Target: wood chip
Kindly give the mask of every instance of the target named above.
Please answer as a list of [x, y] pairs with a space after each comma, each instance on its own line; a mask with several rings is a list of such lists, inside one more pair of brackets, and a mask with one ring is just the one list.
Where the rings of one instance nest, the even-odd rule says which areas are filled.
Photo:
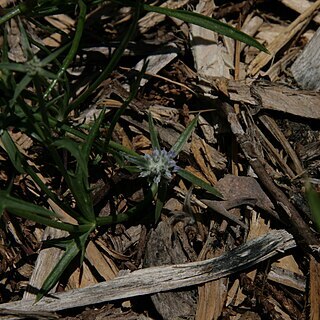
[[297, 82], [303, 89], [309, 90], [320, 91], [320, 67], [319, 63], [320, 57], [320, 49], [319, 51], [320, 43], [320, 27], [317, 31], [311, 40], [304, 49], [301, 54], [294, 63], [291, 68], [292, 73], [294, 77]]
[[[230, 69], [234, 69], [233, 55], [233, 51], [230, 52], [226, 47], [218, 43], [218, 34], [210, 30], [191, 24], [190, 33], [192, 40], [192, 51], [195, 63], [195, 67], [199, 75], [204, 78], [211, 77], [221, 77], [230, 78]], [[197, 6], [195, 12], [211, 17], [214, 9], [213, 1], [201, 0]]]
[[285, 32], [279, 35], [271, 44], [267, 46], [267, 48], [271, 54], [267, 54], [261, 51], [256, 58], [252, 61], [248, 69], [248, 74], [253, 76], [257, 74], [276, 54], [282, 47], [286, 44], [302, 29], [305, 24], [309, 22], [308, 18], [319, 8], [320, 4], [320, 0], [318, 0], [312, 5], [307, 9], [295, 20], [286, 28]]
[[[313, 2], [306, 0], [280, 0], [283, 4], [291, 9], [292, 9], [301, 14], [302, 12], [306, 10], [311, 6]], [[314, 16], [313, 21], [318, 22], [316, 23], [320, 24], [320, 13], [319, 13]]]
[[[319, 106], [320, 102], [320, 94], [310, 91], [295, 90], [281, 85], [269, 82], [255, 82], [255, 94], [261, 98], [261, 104], [260, 108], [264, 109], [284, 112], [289, 114], [312, 119], [320, 119], [320, 110]], [[230, 81], [229, 84], [229, 93], [231, 100], [257, 106], [259, 109], [258, 102], [252, 94], [252, 87], [250, 90], [250, 86], [240, 82]]]

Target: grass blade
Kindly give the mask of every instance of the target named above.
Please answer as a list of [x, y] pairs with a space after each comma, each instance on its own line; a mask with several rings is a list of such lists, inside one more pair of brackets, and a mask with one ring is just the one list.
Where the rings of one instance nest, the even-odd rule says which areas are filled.
[[36, 298], [36, 302], [38, 301], [45, 295], [57, 284], [61, 277], [63, 273], [80, 252], [85, 250], [85, 243], [90, 233], [91, 232], [87, 232], [74, 239], [73, 238], [67, 246], [66, 250], [64, 254], [57, 264], [53, 269], [44, 282]]
[[13, 98], [10, 101], [10, 107], [12, 108], [16, 101], [19, 97], [21, 93], [28, 85], [32, 80], [32, 78], [30, 75], [26, 74], [19, 83], [16, 87], [15, 90]]
[[80, 43], [84, 28], [86, 14], [87, 12], [87, 6], [84, 2], [84, 1], [81, 0], [77, 3], [79, 3], [80, 12], [78, 17], [78, 21], [74, 37], [72, 43], [72, 45], [68, 54], [64, 60], [62, 65], [59, 71], [56, 76], [56, 79], [52, 81], [52, 82], [46, 91], [44, 95], [44, 99], [46, 99], [47, 98], [59, 79], [60, 79], [74, 58], [77, 52]]
[[217, 20], [194, 12], [183, 10], [176, 10], [167, 8], [152, 6], [143, 3], [144, 10], [158, 13], [163, 14], [177, 18], [186, 22], [194, 24], [226, 36], [236, 40], [240, 41], [256, 48], [264, 52], [269, 53], [267, 49], [261, 44], [256, 40], [250, 36], [232, 27], [227, 24]]
[[28, 69], [26, 65], [18, 63], [3, 62], [1, 63], [0, 64], [0, 70], [6, 71], [7, 70], [19, 72], [26, 73], [28, 72]]
[[[162, 14], [176, 18], [186, 22], [191, 23], [210, 30], [247, 44], [251, 46], [255, 47], [264, 52], [269, 53], [267, 49], [261, 44], [256, 40], [250, 36], [232, 27], [227, 24], [212, 18], [193, 12], [184, 10], [172, 9], [162, 7], [152, 6], [144, 3], [140, 5], [144, 8], [143, 9], [150, 12], [154, 12]], [[135, 6], [135, 2], [128, 0], [112, 0], [122, 5]]]
[[206, 182], [196, 176], [190, 172], [183, 169], [180, 169], [177, 173], [179, 176], [187, 180], [193, 184], [198, 186], [204, 189], [215, 196], [221, 199], [223, 199], [223, 197], [221, 193], [215, 188]]
[[59, 148], [63, 148], [69, 151], [73, 157], [75, 157], [77, 163], [75, 171], [73, 172], [69, 170], [64, 173], [64, 177], [76, 201], [78, 209], [86, 220], [88, 222], [95, 223], [95, 218], [90, 190], [89, 191], [88, 174], [88, 164], [86, 160], [86, 156], [78, 143], [67, 138], [61, 138], [53, 143], [52, 146]]
[[320, 197], [319, 193], [314, 190], [310, 183], [307, 183], [306, 188], [306, 194], [307, 198], [310, 208], [314, 223], [315, 223], [316, 229], [319, 233], [320, 231]]
[[168, 181], [164, 179], [161, 179], [158, 189], [158, 196], [156, 201], [155, 214], [155, 221], [153, 222], [157, 223], [161, 215], [161, 212], [165, 202], [167, 194], [167, 189]]
[[153, 149], [157, 149], [160, 150], [160, 145], [158, 139], [158, 134], [156, 129], [154, 125], [153, 119], [151, 113], [149, 112], [148, 116], [149, 130], [152, 147]]
[[3, 131], [3, 134], [1, 135], [0, 142], [1, 142], [11, 161], [11, 162], [15, 168], [19, 173], [25, 173], [25, 169], [23, 163], [23, 157], [11, 137], [7, 131]]
[[141, 8], [140, 1], [142, 0], [137, 0], [137, 2], [132, 4], [134, 8], [135, 6], [135, 11], [131, 25], [128, 29], [127, 33], [123, 37], [118, 47], [112, 56], [109, 63], [99, 76], [90, 87], [73, 102], [67, 107], [66, 114], [73, 110], [88, 98], [91, 93], [100, 85], [102, 81], [106, 79], [111, 73], [120, 60], [124, 51], [126, 48], [129, 42], [135, 33], [136, 31], [138, 21], [140, 16]]
[[4, 209], [11, 213], [20, 217], [31, 220], [44, 225], [63, 230], [70, 232], [83, 232], [88, 230], [92, 225], [74, 225], [67, 223], [63, 223], [57, 220], [58, 215], [54, 212], [42, 207], [16, 198], [9, 195], [7, 191], [0, 191], [0, 204], [1, 202], [0, 210], [1, 208], [0, 216]]
[[179, 155], [178, 154], [182, 149], [185, 144], [191, 135], [196, 125], [198, 120], [198, 116], [194, 118], [183, 132], [179, 137], [175, 144], [174, 144], [170, 150], [170, 151], [174, 152], [175, 155]]

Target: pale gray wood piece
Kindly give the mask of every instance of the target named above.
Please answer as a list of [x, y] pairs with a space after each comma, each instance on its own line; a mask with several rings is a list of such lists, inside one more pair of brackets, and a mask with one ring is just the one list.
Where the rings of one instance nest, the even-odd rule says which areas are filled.
[[[36, 296], [35, 290], [40, 289], [44, 282], [47, 277], [56, 265], [64, 253], [64, 250], [54, 247], [42, 248], [37, 258], [33, 272], [29, 281], [28, 286], [30, 290], [24, 292], [23, 299], [28, 300], [32, 299], [35, 300]], [[43, 239], [44, 240], [54, 239], [66, 237], [69, 234], [65, 231], [49, 227], [47, 227], [44, 232]], [[51, 293], [55, 291], [57, 285], [49, 291]]]
[[318, 29], [310, 41], [303, 50], [301, 54], [292, 65], [291, 70], [294, 77], [298, 84], [304, 89], [318, 91], [320, 90], [320, 27]]
[[297, 246], [291, 234], [284, 230], [274, 230], [267, 234], [252, 240], [216, 258], [177, 265], [154, 267], [138, 270], [126, 275], [88, 287], [54, 294], [50, 297], [46, 297], [35, 304], [31, 301], [24, 301], [12, 302], [0, 305], [0, 309], [39, 311], [56, 311], [85, 306], [121, 299], [150, 294], [191, 286], [222, 278], [249, 268], [267, 259]]
[[[185, 263], [188, 261], [177, 235], [173, 234], [172, 226], [163, 221], [158, 224], [156, 229], [151, 231], [151, 233], [147, 243], [144, 262], [144, 267], [149, 267], [165, 265], [170, 265], [180, 263]], [[194, 290], [177, 290], [175, 291], [157, 293], [151, 296], [151, 299], [156, 309], [164, 320], [186, 318], [194, 317], [196, 309], [196, 301], [195, 297], [196, 293]]]
[[302, 292], [305, 292], [306, 288], [306, 277], [304, 276], [280, 267], [272, 266], [267, 278], [272, 281], [279, 283], [286, 286], [291, 287]]
[[[141, 71], [145, 63], [148, 63], [147, 67], [145, 72], [151, 74], [156, 74], [172, 61], [174, 59], [178, 56], [179, 51], [176, 44], [172, 43], [171, 48], [172, 46], [172, 52], [164, 53], [156, 52], [155, 54], [151, 54], [145, 59], [140, 60], [135, 66], [134, 69], [140, 71]], [[149, 80], [147, 78], [143, 78], [140, 82], [140, 87], [144, 86]], [[130, 91], [130, 87], [127, 87], [123, 86]]]

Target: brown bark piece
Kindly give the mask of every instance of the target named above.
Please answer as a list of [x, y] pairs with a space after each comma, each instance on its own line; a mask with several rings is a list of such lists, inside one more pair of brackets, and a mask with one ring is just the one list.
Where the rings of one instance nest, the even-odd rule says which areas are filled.
[[215, 185], [217, 181], [216, 177], [210, 168], [206, 163], [203, 154], [204, 156], [206, 149], [205, 151], [203, 145], [201, 142], [202, 139], [198, 137], [194, 137], [191, 143], [190, 150], [192, 153], [197, 163], [201, 169], [206, 178], [211, 184]]
[[222, 109], [226, 114], [232, 130], [245, 155], [253, 169], [260, 179], [262, 183], [279, 206], [279, 208], [285, 219], [290, 225], [290, 230], [303, 247], [317, 255], [320, 254], [317, 252], [320, 243], [317, 236], [310, 228], [293, 205], [288, 199], [284, 192], [279, 188], [275, 184], [270, 176], [267, 172], [264, 166], [264, 162], [261, 158], [254, 142], [249, 135], [245, 133], [238, 120], [237, 116], [234, 112], [232, 107], [226, 103], [222, 103]]
[[[168, 265], [187, 262], [187, 258], [177, 237], [173, 235], [171, 226], [162, 221], [158, 225], [156, 229], [152, 231], [146, 247], [144, 264], [146, 267]], [[183, 291], [179, 290], [179, 291], [159, 293], [151, 296], [151, 298], [155, 307], [163, 319], [176, 319], [180, 317], [189, 317], [194, 315], [195, 311], [195, 293], [191, 291]]]
[[[320, 119], [320, 111], [319, 107], [320, 101], [320, 94], [310, 91], [303, 91], [289, 88], [282, 85], [276, 84], [269, 82], [255, 82], [254, 87], [255, 95], [252, 91], [252, 87], [243, 83], [234, 81], [229, 81], [229, 93], [231, 101], [246, 103], [253, 106], [256, 106], [256, 113], [261, 109], [279, 111], [294, 115], [312, 119]], [[256, 98], [258, 96], [261, 100], [261, 105], [258, 105]]]
[[319, 302], [320, 292], [320, 265], [318, 261], [316, 261], [311, 255], [310, 260], [310, 285], [309, 283], [310, 289], [309, 295], [310, 311], [310, 320], [316, 320], [320, 319], [320, 306]]
[[104, 279], [107, 280], [113, 279], [117, 275], [119, 270], [118, 269], [114, 262], [109, 258], [104, 255], [97, 247], [94, 242], [90, 241], [86, 249], [86, 257], [89, 261], [91, 264]]
[[[196, 320], [215, 320], [219, 318], [223, 309], [227, 295], [228, 278], [222, 278], [217, 280], [209, 282], [204, 284], [198, 288], [199, 298], [197, 306]], [[207, 240], [199, 256], [199, 260], [206, 259], [217, 256], [222, 255], [225, 251], [224, 247], [214, 249], [213, 246], [214, 241], [216, 240], [213, 232], [209, 232]], [[214, 226], [213, 221], [211, 223], [211, 230]]]

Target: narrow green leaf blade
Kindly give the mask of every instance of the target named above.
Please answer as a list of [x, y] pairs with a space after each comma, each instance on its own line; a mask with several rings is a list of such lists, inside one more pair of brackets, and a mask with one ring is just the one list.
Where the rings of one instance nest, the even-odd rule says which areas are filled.
[[63, 273], [67, 268], [73, 260], [84, 248], [84, 244], [88, 237], [89, 233], [85, 233], [76, 239], [76, 237], [67, 247], [65, 253], [43, 283], [42, 287], [37, 295], [36, 302], [38, 301], [45, 295], [57, 284], [61, 277]]
[[10, 107], [14, 107], [13, 106], [23, 90], [26, 88], [31, 81], [33, 79], [27, 73], [17, 85], [15, 89], [14, 95], [12, 99], [10, 101]]
[[256, 40], [250, 36], [224, 23], [217, 20], [194, 12], [183, 10], [176, 10], [167, 8], [152, 6], [143, 3], [143, 8], [147, 11], [155, 12], [169, 16], [177, 18], [186, 22], [194, 24], [216, 32], [236, 40], [238, 40], [251, 46], [255, 47], [264, 52], [269, 53], [267, 49], [261, 44]]
[[191, 135], [196, 125], [198, 120], [198, 116], [194, 118], [183, 132], [179, 137], [175, 144], [172, 147], [170, 151], [174, 152], [176, 156], [182, 150], [185, 144]]
[[[264, 52], [269, 53], [267, 49], [261, 44], [256, 40], [250, 36], [236, 29], [229, 25], [215, 19], [193, 12], [184, 10], [172, 9], [167, 8], [148, 5], [143, 3], [142, 6], [144, 10], [158, 13], [177, 18], [183, 21], [194, 24], [229, 37], [255, 47]], [[136, 5], [134, 1], [128, 0], [112, 0], [122, 5], [132, 6]]]
[[204, 189], [215, 196], [221, 199], [223, 199], [223, 195], [215, 188], [206, 182], [196, 176], [190, 172], [183, 169], [180, 169], [177, 173], [179, 176], [200, 187]]
[[3, 146], [16, 170], [20, 173], [25, 173], [25, 170], [23, 164], [23, 156], [18, 149], [11, 137], [7, 131], [4, 131], [0, 138], [0, 142], [2, 142]]
[[167, 189], [168, 181], [164, 179], [161, 179], [158, 189], [158, 196], [156, 201], [155, 214], [155, 222], [156, 224], [161, 215], [161, 212], [165, 202], [167, 194]]
[[44, 225], [63, 230], [70, 232], [82, 232], [88, 230], [92, 225], [73, 225], [68, 223], [64, 223], [57, 220], [58, 216], [56, 213], [45, 208], [29, 202], [13, 197], [9, 195], [8, 191], [0, 191], [1, 214], [4, 209], [5, 209], [9, 212], [20, 217], [31, 220]]
[[156, 129], [154, 123], [151, 113], [149, 111], [148, 115], [148, 119], [149, 127], [150, 136], [152, 147], [154, 150], [156, 149], [160, 150], [160, 145], [158, 139], [158, 134]]
[[0, 70], [6, 71], [7, 70], [19, 72], [26, 73], [28, 72], [28, 69], [26, 65], [21, 64], [17, 63], [4, 62], [0, 63]]
[[105, 113], [105, 108], [103, 108], [100, 113], [98, 118], [95, 120], [93, 125], [89, 133], [86, 138], [86, 140], [82, 143], [81, 144], [81, 150], [86, 163], [86, 165], [89, 160], [89, 157], [92, 146], [95, 140], [95, 139], [99, 133], [99, 129], [104, 117]]
[[307, 198], [311, 211], [311, 212], [317, 231], [320, 232], [320, 196], [313, 188], [310, 183], [307, 183], [306, 190], [306, 194]]

